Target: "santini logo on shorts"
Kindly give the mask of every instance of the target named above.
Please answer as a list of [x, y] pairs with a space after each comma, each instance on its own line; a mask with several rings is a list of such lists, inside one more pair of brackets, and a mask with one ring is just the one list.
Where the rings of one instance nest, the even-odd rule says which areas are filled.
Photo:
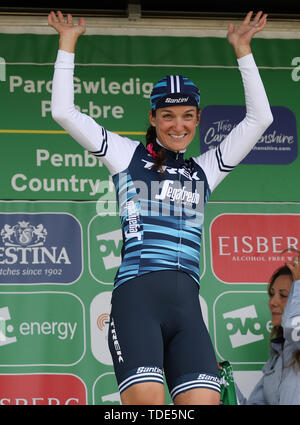
[[179, 98], [167, 98], [165, 99], [165, 103], [184, 103], [188, 102], [189, 98], [190, 97], [183, 97]]
[[137, 370], [137, 374], [146, 373], [157, 373], [161, 375], [163, 375], [163, 370], [158, 367], [154, 366], [156, 367], [139, 367]]

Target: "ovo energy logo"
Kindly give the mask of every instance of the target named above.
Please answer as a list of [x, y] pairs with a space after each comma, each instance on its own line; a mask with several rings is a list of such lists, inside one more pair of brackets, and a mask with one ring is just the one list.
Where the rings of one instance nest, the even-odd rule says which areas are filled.
[[269, 336], [271, 329], [271, 319], [268, 307], [268, 297], [267, 292], [259, 291], [245, 291], [237, 292], [229, 291], [220, 295], [216, 300], [213, 307], [214, 315], [215, 341], [216, 349], [220, 357], [224, 360], [229, 358], [232, 364], [260, 364], [265, 362], [268, 358]]
[[6, 321], [12, 320], [11, 319], [11, 318], [8, 307], [2, 307], [4, 308], [0, 308], [0, 347], [9, 344], [13, 343], [17, 341], [16, 337], [8, 337], [7, 334], [13, 332], [14, 329], [12, 325], [6, 325]]
[[237, 309], [223, 314], [223, 318], [225, 319], [226, 326], [229, 336], [232, 348], [234, 348], [249, 344], [264, 339], [264, 335], [262, 333], [261, 325], [257, 319], [258, 318], [256, 310], [254, 304], [246, 307]]
[[80, 361], [85, 351], [84, 307], [81, 300], [76, 296], [70, 293], [56, 292], [34, 292], [29, 293], [19, 292], [1, 292], [0, 297], [0, 366], [29, 366], [54, 365], [58, 366], [75, 364]]
[[120, 224], [120, 219], [119, 215], [113, 216], [101, 216], [97, 215], [92, 219], [89, 225], [89, 264], [91, 273], [97, 281], [103, 284], [113, 284], [116, 273], [121, 263], [122, 235]]
[[6, 81], [6, 63], [4, 58], [0, 57], [0, 83], [2, 80], [2, 82]]
[[114, 269], [120, 265], [120, 242], [122, 239], [122, 234], [120, 229], [114, 231], [106, 233], [96, 235], [96, 238], [99, 243], [99, 250], [102, 255], [103, 264], [106, 271], [107, 270]]

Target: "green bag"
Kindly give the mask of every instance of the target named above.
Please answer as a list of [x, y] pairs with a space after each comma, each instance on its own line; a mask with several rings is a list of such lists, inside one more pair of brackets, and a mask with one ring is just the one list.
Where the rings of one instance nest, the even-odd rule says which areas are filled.
[[220, 381], [221, 395], [221, 399], [220, 404], [225, 405], [238, 405], [236, 394], [233, 375], [232, 367], [229, 361], [218, 362], [221, 367], [218, 371], [218, 377]]

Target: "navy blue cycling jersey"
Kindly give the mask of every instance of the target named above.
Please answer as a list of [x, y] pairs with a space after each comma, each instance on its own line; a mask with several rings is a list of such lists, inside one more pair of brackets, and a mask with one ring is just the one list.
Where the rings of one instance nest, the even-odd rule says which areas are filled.
[[122, 262], [115, 280], [117, 286], [139, 275], [158, 270], [183, 270], [199, 282], [199, 260], [204, 206], [210, 194], [223, 179], [250, 151], [273, 120], [268, 100], [252, 54], [239, 58], [238, 63], [244, 86], [246, 106], [246, 117], [228, 134], [216, 149], [210, 149], [203, 154], [185, 161], [182, 154], [168, 152], [164, 175], [160, 176], [153, 166], [153, 160], [142, 143], [127, 138], [106, 130], [92, 118], [76, 109], [74, 102], [73, 74], [74, 70], [74, 54], [59, 49], [54, 73], [51, 105], [53, 118], [77, 141], [86, 149], [101, 159], [113, 177], [118, 196], [124, 243], [122, 251]]
[[177, 154], [167, 150], [167, 160], [164, 166], [164, 172], [159, 179], [155, 168], [153, 159], [145, 148], [143, 144], [139, 144], [134, 153], [127, 169], [113, 176], [113, 180], [117, 191], [122, 227], [123, 239], [122, 262], [115, 279], [115, 287], [134, 277], [154, 271], [175, 269], [187, 272], [199, 283], [199, 260], [201, 241], [204, 204], [208, 198], [210, 191], [205, 174], [202, 169], [193, 159], [184, 161], [183, 153]]

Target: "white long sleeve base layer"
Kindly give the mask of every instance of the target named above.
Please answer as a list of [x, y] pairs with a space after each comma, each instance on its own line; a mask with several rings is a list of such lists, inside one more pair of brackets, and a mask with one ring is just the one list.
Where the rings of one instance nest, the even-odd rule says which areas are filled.
[[[73, 83], [74, 63], [74, 54], [59, 49], [55, 66], [52, 94], [52, 115], [55, 121], [62, 127], [81, 145], [90, 152], [105, 152], [101, 159], [112, 175], [121, 172], [127, 168], [137, 147], [140, 142], [123, 137], [106, 130], [91, 117], [78, 111], [74, 104], [74, 87]], [[246, 116], [228, 135], [219, 146], [221, 158], [226, 170], [222, 171], [216, 159], [215, 150], [211, 150], [194, 158], [195, 162], [202, 167], [206, 175], [211, 192], [219, 184], [232, 168], [239, 164], [250, 151], [264, 132], [272, 122], [273, 118], [265, 90], [252, 54], [249, 54], [237, 60], [245, 92]]]

